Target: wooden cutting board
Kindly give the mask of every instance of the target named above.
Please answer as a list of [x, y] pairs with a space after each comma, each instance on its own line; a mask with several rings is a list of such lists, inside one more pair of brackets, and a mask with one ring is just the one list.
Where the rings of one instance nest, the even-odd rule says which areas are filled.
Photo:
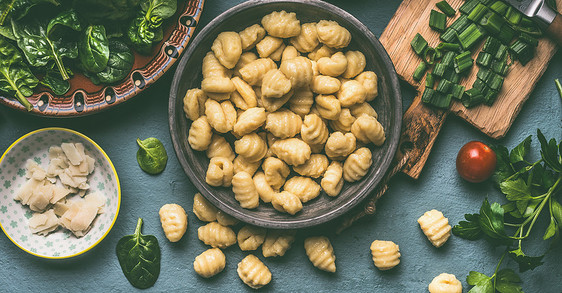
[[[533, 59], [524, 67], [518, 61], [511, 67], [496, 101], [492, 106], [481, 105], [467, 110], [461, 103], [455, 101], [448, 111], [439, 110], [427, 107], [421, 102], [421, 97], [425, 84], [425, 77], [419, 83], [413, 80], [412, 75], [418, 65], [422, 60], [412, 49], [410, 43], [416, 34], [420, 33], [433, 48], [439, 44], [439, 33], [429, 28], [429, 16], [432, 9], [438, 10], [435, 5], [439, 0], [404, 0], [399, 7], [381, 36], [380, 41], [386, 49], [395, 66], [398, 76], [417, 89], [417, 94], [412, 104], [403, 117], [403, 132], [398, 153], [399, 158], [408, 153], [409, 158], [403, 172], [414, 178], [418, 177], [426, 161], [435, 140], [448, 114], [452, 113], [462, 118], [490, 137], [497, 139], [505, 135], [538, 81], [546, 69], [551, 59], [557, 50], [556, 44], [545, 37], [540, 40]], [[460, 82], [469, 89], [476, 78], [478, 67], [474, 65], [469, 75]], [[463, 0], [448, 0], [449, 4], [456, 10], [466, 1]], [[457, 12], [455, 17], [448, 18], [448, 26], [461, 14]], [[557, 0], [558, 8], [562, 8], [562, 0]], [[472, 53], [475, 60], [480, 49]]]

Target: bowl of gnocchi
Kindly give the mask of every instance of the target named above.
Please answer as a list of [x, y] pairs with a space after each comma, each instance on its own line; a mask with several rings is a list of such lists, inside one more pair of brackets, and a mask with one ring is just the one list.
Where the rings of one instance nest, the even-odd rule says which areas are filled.
[[242, 221], [258, 226], [277, 229], [293, 229], [314, 226], [327, 222], [347, 212], [368, 196], [382, 179], [394, 156], [400, 135], [402, 114], [401, 94], [395, 69], [384, 48], [370, 30], [350, 14], [335, 6], [321, 1], [248, 1], [234, 7], [217, 17], [200, 32], [187, 49], [177, 68], [170, 92], [169, 109], [169, 126], [175, 150], [181, 165], [191, 181], [204, 197], [221, 210]]

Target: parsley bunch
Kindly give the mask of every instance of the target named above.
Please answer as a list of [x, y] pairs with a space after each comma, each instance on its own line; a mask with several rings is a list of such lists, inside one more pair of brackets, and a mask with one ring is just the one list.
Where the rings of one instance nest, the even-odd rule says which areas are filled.
[[491, 204], [485, 199], [478, 214], [465, 214], [465, 220], [453, 227], [453, 235], [470, 240], [484, 238], [498, 245], [505, 245], [506, 249], [499, 262], [493, 275], [489, 277], [479, 272], [471, 271], [467, 278], [468, 284], [474, 286], [469, 292], [500, 293], [523, 292], [520, 284], [521, 280], [517, 274], [511, 269], [499, 270], [500, 266], [507, 254], [518, 263], [520, 273], [541, 265], [544, 254], [539, 256], [528, 256], [523, 251], [523, 240], [527, 239], [541, 213], [546, 213], [550, 215], [550, 223], [546, 229], [543, 238], [545, 240], [558, 237], [560, 228], [562, 224], [562, 206], [556, 198], [562, 189], [562, 143], [557, 144], [556, 139], [546, 140], [541, 131], [537, 129], [537, 135], [541, 148], [541, 159], [533, 163], [528, 162], [526, 158], [530, 151], [531, 145], [531, 135], [510, 151], [504, 146], [494, 146], [497, 158], [497, 165], [493, 178], [506, 198], [508, 203], [501, 205], [495, 202]]

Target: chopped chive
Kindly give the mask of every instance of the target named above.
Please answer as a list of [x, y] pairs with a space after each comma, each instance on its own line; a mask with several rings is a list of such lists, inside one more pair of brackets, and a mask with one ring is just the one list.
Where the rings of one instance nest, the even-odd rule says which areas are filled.
[[472, 24], [457, 36], [460, 42], [462, 47], [467, 50], [469, 49], [481, 40], [485, 35], [485, 34], [476, 24]]
[[562, 86], [559, 80], [560, 79], [555, 79], [555, 84], [559, 93], [559, 94], [562, 100]]
[[432, 73], [428, 73], [426, 77], [425, 86], [427, 88], [433, 88], [435, 80], [434, 75]]
[[502, 76], [495, 74], [492, 79], [487, 83], [488, 87], [489, 87], [494, 90], [499, 91], [503, 85], [504, 79]]
[[509, 7], [509, 6], [502, 1], [497, 1], [491, 5], [490, 8], [492, 10], [501, 15], [505, 15]]
[[430, 103], [432, 99], [435, 92], [432, 88], [425, 88], [425, 89], [422, 96], [422, 102], [426, 103]]
[[494, 72], [503, 76], [506, 76], [507, 72], [509, 68], [506, 61], [493, 60], [490, 66], [490, 67], [492, 70]]
[[484, 94], [485, 90], [486, 90], [487, 86], [484, 80], [476, 79], [471, 87], [477, 89], [483, 94]]
[[433, 48], [428, 46], [425, 50], [423, 56], [424, 61], [428, 64], [431, 65], [433, 65], [436, 58], [436, 50]]
[[477, 74], [477, 77], [479, 80], [486, 81], [488, 77], [492, 71], [486, 68], [480, 68]]
[[459, 11], [463, 14], [469, 14], [480, 2], [477, 0], [467, 0], [459, 9]]
[[449, 70], [451, 71], [445, 73], [444, 78], [445, 78], [455, 84], [460, 82], [461, 76], [460, 74], [456, 73], [457, 72], [453, 69]]
[[458, 19], [453, 22], [449, 28], [450, 28], [456, 31], [456, 32], [460, 32], [467, 28], [471, 23], [468, 19], [466, 15], [461, 15]]
[[461, 98], [463, 105], [467, 108], [469, 108], [479, 104], [483, 102], [485, 97], [482, 94], [478, 89], [473, 88], [464, 92], [463, 97]]
[[517, 40], [509, 47], [510, 51], [512, 51], [520, 62], [524, 65], [525, 65], [532, 59], [534, 54], [533, 49], [534, 48], [530, 45], [526, 43], [521, 40]]
[[469, 51], [464, 51], [466, 52], [462, 53], [455, 57], [454, 68], [455, 66], [455, 71], [459, 74], [468, 70], [472, 67], [473, 63], [473, 59], [471, 57], [471, 52]]
[[506, 57], [507, 51], [508, 48], [505, 45], [501, 44], [498, 49], [497, 52], [494, 57], [497, 60], [502, 60]]
[[435, 60], [440, 60], [443, 56], [443, 52], [442, 50], [438, 50], [436, 47], [435, 52]]
[[479, 53], [479, 54], [477, 57], [476, 62], [479, 66], [488, 67], [493, 59], [493, 56], [489, 53], [483, 51]]
[[458, 32], [451, 28], [447, 28], [445, 31], [445, 32], [440, 35], [440, 39], [444, 41], [449, 43], [453, 42], [458, 39], [457, 33]]
[[450, 5], [446, 0], [436, 3], [437, 8], [443, 12], [445, 14], [450, 17], [454, 16], [456, 12]]
[[505, 23], [504, 24], [501, 28], [499, 33], [497, 36], [498, 40], [504, 44], [509, 44], [516, 34], [516, 32], [509, 24]]
[[441, 79], [436, 88], [436, 91], [445, 94], [450, 93], [452, 84], [451, 82], [445, 79]]
[[411, 45], [413, 49], [416, 53], [417, 54], [421, 56], [425, 49], [428, 45], [427, 41], [420, 35], [422, 34], [417, 33], [414, 38], [411, 42]]
[[452, 95], [448, 94], [442, 94], [438, 92], [436, 92], [433, 96], [431, 101], [430, 103], [434, 106], [438, 108], [442, 108], [445, 109], [449, 108], [452, 99]]
[[495, 1], [496, 0], [479, 0], [481, 3], [487, 6], [489, 6], [491, 3]]
[[459, 44], [453, 43], [440, 43], [436, 48], [437, 50], [454, 51], [459, 51], [460, 49], [461, 48]]
[[442, 77], [444, 75], [445, 71], [447, 68], [447, 66], [441, 63], [436, 63], [432, 72], [433, 75], [435, 76]]
[[415, 71], [413, 75], [413, 79], [418, 82], [422, 79], [425, 74], [427, 69], [427, 65], [426, 63], [422, 61], [418, 66]]
[[505, 21], [502, 17], [494, 12], [491, 11], [483, 17], [480, 21], [480, 23], [486, 30], [492, 34], [499, 34], [503, 25], [504, 25]]
[[462, 97], [464, 93], [465, 89], [465, 87], [461, 85], [457, 84], [453, 84], [452, 87], [452, 95], [454, 99], [460, 100]]
[[490, 36], [486, 39], [486, 40], [484, 44], [483, 51], [495, 56], [501, 44], [501, 42], [494, 37]]
[[446, 15], [435, 10], [431, 10], [429, 21], [429, 26], [433, 29], [439, 32], [443, 32], [445, 30], [446, 26]]
[[490, 89], [490, 91], [489, 89], [484, 97], [485, 103], [489, 106], [491, 106], [493, 104], [497, 97], [499, 93], [500, 92]]
[[481, 3], [477, 4], [474, 9], [469, 13], [467, 19], [473, 21], [473, 22], [477, 22], [489, 11], [488, 7], [487, 7]]
[[511, 6], [509, 6], [506, 12], [505, 17], [508, 21], [509, 22], [514, 25], [518, 25], [521, 22], [522, 18], [522, 14], [516, 9]]
[[448, 51], [450, 52], [445, 53], [441, 61], [441, 63], [448, 67], [452, 67], [453, 66], [453, 62], [456, 55], [454, 52]]
[[532, 45], [535, 47], [539, 46], [538, 45], [538, 39], [526, 33], [521, 33], [519, 37], [519, 39], [530, 45]]

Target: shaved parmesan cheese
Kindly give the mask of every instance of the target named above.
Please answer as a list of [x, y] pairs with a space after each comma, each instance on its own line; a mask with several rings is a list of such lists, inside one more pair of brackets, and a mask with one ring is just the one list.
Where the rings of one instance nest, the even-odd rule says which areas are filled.
[[34, 213], [32, 217], [30, 218], [29, 223], [30, 230], [34, 233], [45, 236], [51, 232], [57, 229], [59, 225], [59, 221], [54, 211], [51, 209], [43, 213]]
[[[82, 162], [83, 158], [81, 154], [78, 149], [77, 149], [75, 144], [71, 143], [62, 143], [61, 147], [64, 153], [69, 160], [72, 165], [78, 165]], [[82, 150], [83, 152], [83, 147]]]
[[55, 203], [53, 207], [53, 209], [56, 215], [60, 217], [70, 208], [70, 204], [69, 204], [65, 201], [60, 201], [56, 203]]

